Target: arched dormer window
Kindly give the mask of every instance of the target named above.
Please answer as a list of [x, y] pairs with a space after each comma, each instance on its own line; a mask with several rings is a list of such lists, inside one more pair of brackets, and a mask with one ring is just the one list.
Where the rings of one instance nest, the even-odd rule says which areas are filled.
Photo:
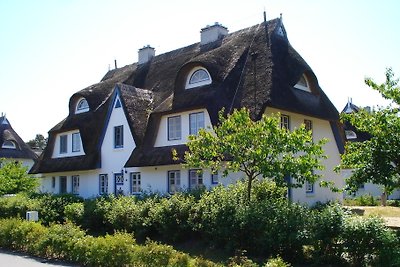
[[188, 89], [197, 87], [205, 85], [211, 84], [212, 80], [210, 75], [206, 69], [201, 67], [198, 67], [189, 72], [187, 79], [185, 88]]
[[76, 106], [75, 113], [76, 114], [83, 113], [89, 111], [89, 106], [87, 100], [83, 98], [81, 98], [78, 102]]
[[354, 131], [350, 130], [346, 130], [345, 133], [347, 141], [348, 140], [352, 139], [356, 139], [357, 137], [356, 133]]
[[13, 141], [7, 140], [5, 140], [2, 145], [2, 148], [11, 149], [16, 149], [16, 145]]
[[311, 92], [310, 86], [306, 76], [303, 74], [300, 78], [299, 80], [294, 87], [298, 89], [303, 90], [309, 92]]

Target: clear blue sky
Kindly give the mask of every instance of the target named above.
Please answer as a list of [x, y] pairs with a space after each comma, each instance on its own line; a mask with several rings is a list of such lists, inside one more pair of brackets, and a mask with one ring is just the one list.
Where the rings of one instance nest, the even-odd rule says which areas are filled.
[[68, 99], [73, 93], [99, 81], [116, 60], [120, 67], [137, 61], [137, 49], [149, 44], [156, 48], [156, 55], [200, 41], [200, 28], [218, 21], [232, 32], [262, 22], [264, 7], [270, 20], [282, 13], [289, 40], [293, 46], [309, 64], [318, 78], [320, 85], [340, 112], [349, 97], [353, 97], [353, 103], [361, 106], [383, 104], [382, 99], [363, 84], [364, 77], [369, 76], [380, 82], [384, 80], [385, 67], [393, 67], [396, 76], [400, 78], [400, 21], [399, 17], [400, 1], [350, 0], [323, 1], [319, 0], [264, 0], [194, 1], [72, 0], [5, 0], [0, 2], [0, 112], [5, 112], [13, 127], [25, 141], [32, 140], [37, 132], [47, 136], [47, 131], [68, 115]]

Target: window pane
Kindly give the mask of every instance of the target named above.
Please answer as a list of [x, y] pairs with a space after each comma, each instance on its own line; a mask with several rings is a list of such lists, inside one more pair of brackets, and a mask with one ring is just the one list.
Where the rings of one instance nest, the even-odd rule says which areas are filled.
[[80, 150], [80, 133], [73, 133], [72, 136], [72, 152], [79, 152]]
[[175, 116], [173, 117], [169, 117], [168, 120], [168, 140], [180, 140], [181, 138], [181, 117], [179, 116]]
[[67, 135], [61, 135], [60, 138], [60, 153], [67, 153]]
[[99, 187], [100, 194], [107, 194], [108, 192], [108, 175], [106, 174], [100, 174], [99, 179], [100, 186]]
[[115, 126], [114, 129], [114, 148], [122, 148], [123, 146], [123, 125], [119, 125], [121, 126]]
[[189, 81], [189, 84], [193, 84], [208, 80], [210, 79], [209, 75], [208, 74], [205, 70], [201, 69], [196, 71], [195, 71], [192, 75]]
[[79, 177], [77, 174], [76, 176], [72, 176], [72, 193], [75, 194], [79, 194]]
[[198, 113], [193, 113], [189, 115], [189, 122], [190, 126], [189, 133], [192, 135], [196, 135], [201, 128], [204, 128], [204, 112], [200, 112]]

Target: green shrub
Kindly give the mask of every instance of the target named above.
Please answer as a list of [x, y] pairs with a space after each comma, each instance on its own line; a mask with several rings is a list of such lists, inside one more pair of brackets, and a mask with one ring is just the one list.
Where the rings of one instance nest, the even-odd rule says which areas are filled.
[[164, 198], [154, 205], [150, 207], [149, 212], [149, 220], [159, 236], [168, 241], [173, 241], [182, 240], [190, 238], [192, 233], [192, 229], [188, 222], [191, 211], [195, 204], [195, 197], [189, 194], [177, 193], [168, 198]]
[[162, 245], [156, 242], [150, 241], [148, 240], [144, 246], [137, 247], [135, 251], [134, 261], [139, 263], [143, 266], [168, 266], [172, 254], [176, 253], [172, 247], [167, 245]]
[[400, 200], [387, 200], [387, 206], [398, 207], [400, 207]]
[[399, 251], [400, 247], [399, 242], [394, 232], [387, 228], [381, 218], [375, 217], [369, 217], [365, 218], [361, 217], [352, 217], [346, 219], [341, 237], [342, 238], [341, 243], [345, 257], [353, 266], [399, 266], [400, 262]]
[[10, 196], [6, 196], [0, 197], [0, 216], [1, 218], [5, 218], [18, 217], [25, 218], [26, 214], [27, 211], [34, 210], [38, 210], [40, 206], [40, 202], [39, 201], [34, 199], [30, 199], [26, 194], [16, 194], [18, 195]]
[[291, 267], [291, 264], [285, 262], [281, 257], [276, 257], [278, 258], [272, 258], [268, 260], [264, 267]]
[[75, 223], [73, 224], [81, 225], [83, 220], [84, 212], [84, 204], [82, 203], [73, 203], [66, 205], [64, 208], [65, 220], [70, 220], [68, 221]]
[[380, 205], [380, 201], [375, 197], [369, 194], [365, 194], [365, 195], [358, 196], [353, 198], [348, 198], [344, 199], [344, 205], [353, 206], [376, 206]]
[[65, 216], [64, 211], [66, 206], [73, 203], [82, 203], [83, 199], [78, 196], [70, 194], [66, 194], [56, 195], [45, 193], [47, 194], [32, 194], [32, 198], [38, 201], [40, 206], [39, 210], [39, 220], [46, 225], [53, 223], [61, 223], [65, 222]]

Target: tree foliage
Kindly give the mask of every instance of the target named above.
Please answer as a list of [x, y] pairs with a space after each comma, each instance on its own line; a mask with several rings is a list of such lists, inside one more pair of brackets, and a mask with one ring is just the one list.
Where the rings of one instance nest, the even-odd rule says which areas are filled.
[[342, 162], [339, 168], [349, 168], [353, 169], [352, 175], [346, 180], [348, 190], [356, 192], [361, 184], [369, 182], [383, 186], [385, 195], [392, 193], [394, 189], [400, 187], [400, 119], [399, 115], [400, 93], [399, 80], [394, 78], [393, 72], [390, 68], [386, 70], [386, 81], [382, 84], [378, 84], [369, 78], [365, 78], [365, 83], [371, 88], [379, 92], [384, 98], [393, 101], [388, 107], [381, 107], [371, 112], [364, 110], [354, 113], [342, 115], [343, 120], [349, 121], [358, 131], [367, 132], [371, 135], [371, 139], [363, 142], [348, 142], [346, 145], [346, 152], [342, 156]]
[[46, 138], [41, 134], [36, 134], [35, 138], [31, 140], [26, 143], [31, 149], [37, 149], [44, 150], [44, 149], [46, 146], [47, 142], [47, 138]]
[[[190, 150], [184, 154], [184, 166], [209, 169], [213, 171], [222, 171], [225, 177], [231, 172], [243, 172], [248, 182], [248, 197], [250, 193], [253, 180], [259, 177], [271, 179], [279, 186], [299, 187], [306, 181], [315, 182], [320, 176], [314, 170], [323, 168], [319, 159], [324, 158], [322, 146], [327, 140], [321, 140], [313, 143], [311, 132], [306, 130], [304, 125], [292, 131], [280, 127], [280, 115], [264, 116], [258, 121], [251, 120], [248, 109], [235, 110], [226, 117], [220, 111], [219, 116], [220, 125], [214, 127], [213, 132], [202, 128], [197, 135], [189, 136], [188, 146]], [[290, 182], [287, 176], [292, 178]]]
[[13, 194], [21, 192], [30, 192], [35, 190], [38, 186], [38, 182], [36, 178], [31, 177], [27, 172], [27, 168], [22, 166], [22, 163], [18, 161], [14, 162], [15, 161], [6, 161], [0, 159], [0, 166], [1, 164], [0, 173], [0, 195], [9, 194]]

